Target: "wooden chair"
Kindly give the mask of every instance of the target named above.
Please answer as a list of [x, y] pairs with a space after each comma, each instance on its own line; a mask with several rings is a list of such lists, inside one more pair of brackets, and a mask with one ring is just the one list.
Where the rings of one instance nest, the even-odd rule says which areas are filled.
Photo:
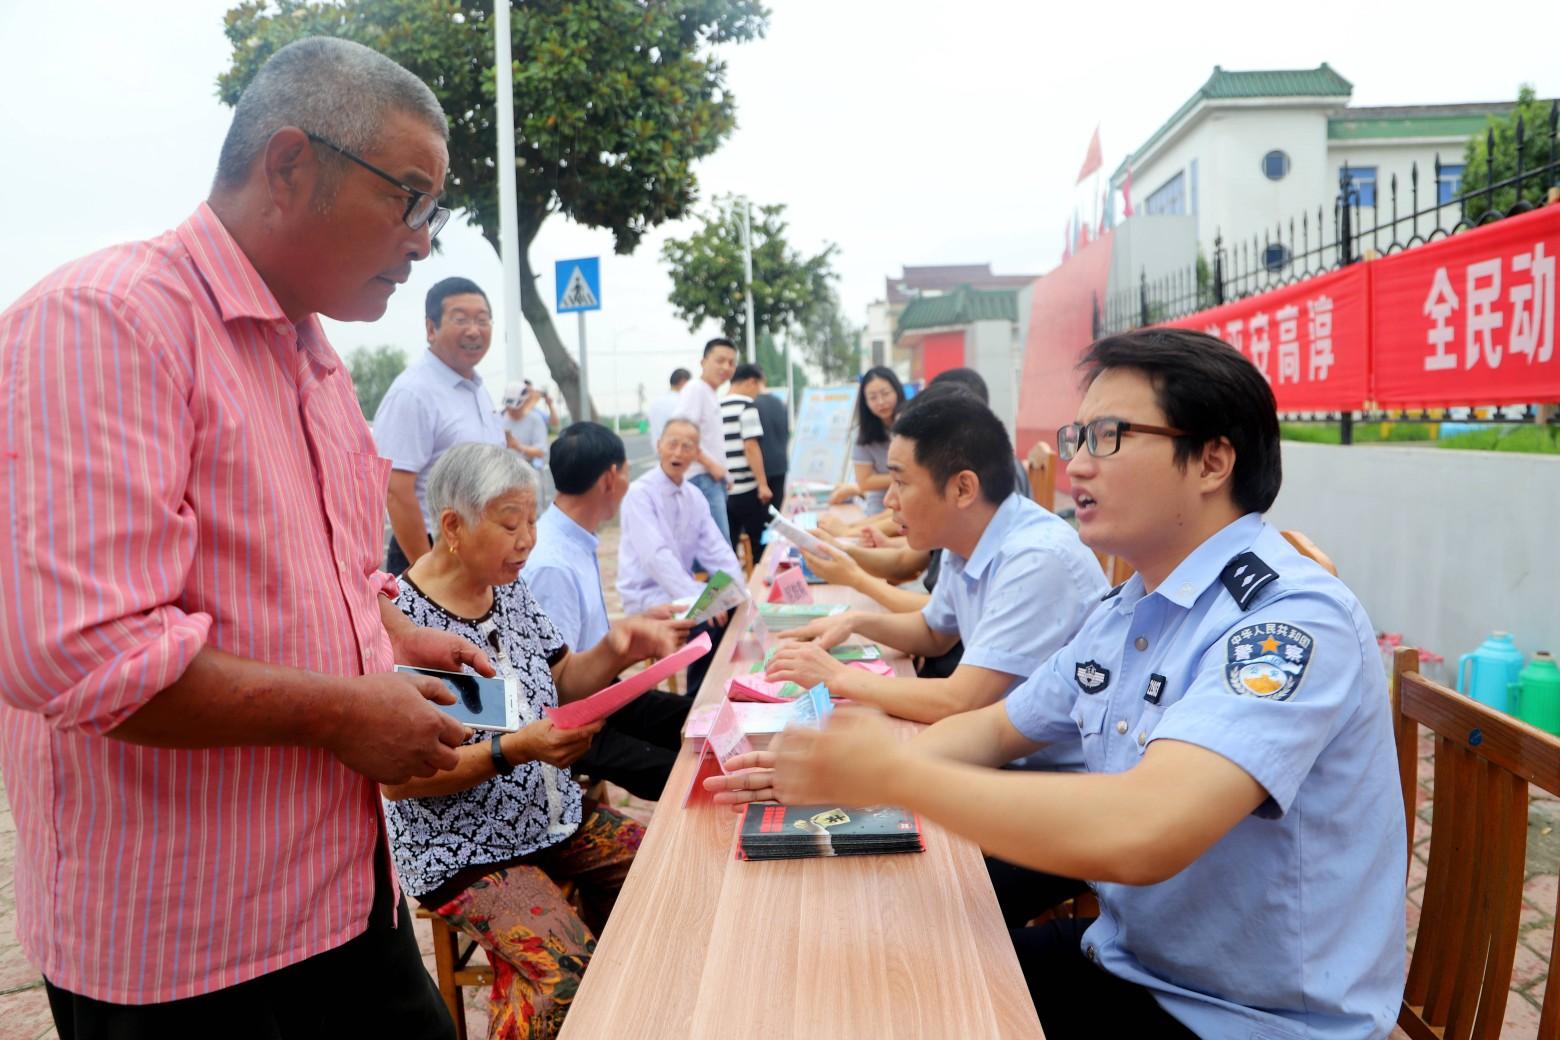
[[[1399, 1020], [1400, 1028], [1413, 1040], [1495, 1040], [1500, 1033], [1508, 999], [1519, 928], [1525, 864], [1529, 783], [1560, 795], [1560, 739], [1419, 675], [1417, 648], [1401, 648], [1394, 657], [1392, 706], [1411, 864], [1414, 845], [1418, 726], [1426, 726], [1434, 736], [1434, 789], [1429, 857], [1421, 917]], [[1552, 969], [1545, 986], [1538, 1037], [1560, 1037], [1560, 989]], [[1550, 965], [1560, 964], [1560, 942], [1551, 941]]]
[[1030, 484], [1032, 499], [1047, 510], [1054, 511], [1055, 507], [1056, 483], [1058, 458], [1054, 449], [1043, 438], [1032, 447], [1025, 461], [1026, 474]]
[[1135, 568], [1122, 558], [1096, 551], [1095, 555], [1101, 566], [1109, 585], [1115, 587], [1130, 578], [1135, 572]]
[[416, 917], [431, 921], [438, 989], [454, 1021], [457, 1040], [467, 1040], [468, 1035], [461, 989], [465, 987], [492, 987], [495, 971], [485, 961], [476, 966], [467, 966], [479, 947], [476, 942], [467, 938], [442, 918], [425, 908], [419, 907], [416, 911]]
[[[469, 963], [480, 948], [477, 943], [452, 926], [444, 919], [427, 908], [418, 906], [414, 916], [430, 921], [434, 948], [437, 986], [454, 1022], [457, 1040], [469, 1040], [461, 989], [469, 987], [491, 988], [496, 974], [490, 964], [483, 960], [473, 967]], [[571, 880], [558, 885], [565, 898], [578, 909], [577, 888]]]
[[1338, 570], [1328, 555], [1323, 551], [1303, 533], [1297, 530], [1285, 530], [1280, 533], [1297, 551], [1316, 562], [1324, 569], [1334, 576], [1338, 576]]

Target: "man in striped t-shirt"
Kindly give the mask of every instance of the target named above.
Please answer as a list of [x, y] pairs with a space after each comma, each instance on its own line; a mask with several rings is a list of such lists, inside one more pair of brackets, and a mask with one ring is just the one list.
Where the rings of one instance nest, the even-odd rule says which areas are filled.
[[748, 533], [754, 561], [761, 553], [761, 535], [766, 525], [768, 508], [773, 496], [766, 477], [761, 447], [764, 430], [754, 399], [763, 381], [763, 370], [754, 363], [743, 363], [735, 369], [731, 382], [731, 391], [721, 402], [725, 447], [725, 461], [728, 473], [727, 511], [733, 548], [739, 550], [742, 533]]

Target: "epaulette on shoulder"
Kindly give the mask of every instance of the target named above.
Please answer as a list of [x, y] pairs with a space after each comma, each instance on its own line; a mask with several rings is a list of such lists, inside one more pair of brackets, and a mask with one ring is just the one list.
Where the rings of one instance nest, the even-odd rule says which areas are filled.
[[1249, 610], [1260, 590], [1279, 577], [1278, 573], [1254, 553], [1248, 551], [1235, 556], [1220, 573], [1220, 581], [1235, 600], [1242, 611]]
[[1126, 582], [1124, 581], [1110, 590], [1101, 598], [1100, 603], [1109, 600], [1115, 597], [1120, 593]]

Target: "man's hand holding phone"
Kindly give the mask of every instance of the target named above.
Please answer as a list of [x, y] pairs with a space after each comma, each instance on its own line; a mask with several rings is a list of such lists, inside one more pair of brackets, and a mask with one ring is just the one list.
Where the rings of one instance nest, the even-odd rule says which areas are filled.
[[465, 741], [470, 731], [435, 705], [455, 703], [455, 696], [438, 679], [406, 672], [389, 672], [362, 676], [346, 681], [338, 715], [326, 731], [321, 745], [349, 768], [381, 784], [397, 785], [455, 767], [459, 760], [455, 749]]

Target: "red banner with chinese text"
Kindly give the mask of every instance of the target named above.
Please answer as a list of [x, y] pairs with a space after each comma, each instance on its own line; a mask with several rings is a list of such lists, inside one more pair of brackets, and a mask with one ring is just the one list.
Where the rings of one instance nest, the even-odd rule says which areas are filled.
[[1556, 256], [1560, 254], [1560, 206], [1553, 205], [1371, 262], [1372, 292], [1373, 400], [1379, 406], [1499, 405], [1560, 400], [1560, 359], [1555, 350]]
[[1355, 265], [1163, 324], [1168, 326], [1204, 331], [1231, 344], [1252, 360], [1271, 384], [1279, 412], [1353, 410], [1368, 398], [1370, 375], [1370, 273], [1366, 264]]

